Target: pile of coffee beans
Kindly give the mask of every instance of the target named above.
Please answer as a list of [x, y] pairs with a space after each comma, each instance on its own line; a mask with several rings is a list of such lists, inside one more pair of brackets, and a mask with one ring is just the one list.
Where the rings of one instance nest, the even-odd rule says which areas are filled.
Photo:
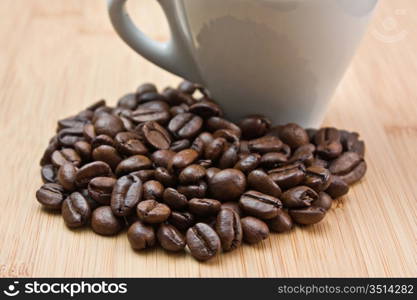
[[104, 100], [99, 101], [76, 115], [59, 121], [56, 134], [50, 141], [41, 160], [41, 174], [44, 184], [36, 193], [36, 198], [46, 209], [60, 210], [65, 223], [70, 228], [89, 226], [100, 235], [115, 235], [127, 227], [127, 237], [133, 249], [139, 250], [159, 245], [167, 251], [189, 251], [193, 257], [202, 261], [210, 259], [222, 251], [232, 251], [243, 243], [254, 244], [266, 239], [271, 231], [280, 233], [291, 230], [295, 224], [303, 226], [320, 222], [331, 207], [333, 200], [346, 194], [350, 185], [359, 181], [367, 171], [364, 157], [365, 147], [358, 134], [334, 128], [304, 129], [295, 123], [273, 126], [267, 118], [259, 115], [251, 115], [244, 118], [237, 124], [225, 119], [221, 108], [203, 87], [189, 82], [182, 82], [176, 89], [168, 87], [161, 92], [152, 84], [142, 84], [137, 90], [122, 97], [115, 108], [107, 106]]

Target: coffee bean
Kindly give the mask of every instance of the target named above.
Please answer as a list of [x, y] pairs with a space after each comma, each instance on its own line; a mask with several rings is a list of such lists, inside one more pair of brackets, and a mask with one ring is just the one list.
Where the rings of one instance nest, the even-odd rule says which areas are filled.
[[312, 144], [304, 144], [295, 150], [291, 157], [288, 161], [290, 163], [297, 163], [295, 162], [303, 163], [307, 166], [311, 166], [315, 158], [314, 156], [315, 146]]
[[349, 189], [349, 187], [347, 183], [340, 177], [335, 175], [331, 175], [330, 180], [330, 184], [328, 188], [327, 188], [325, 192], [330, 195], [333, 199], [336, 199], [348, 193]]
[[123, 227], [122, 221], [114, 215], [112, 210], [110, 206], [102, 206], [95, 209], [92, 214], [91, 225], [93, 231], [100, 235], [109, 236], [114, 235], [121, 231]]
[[268, 169], [278, 168], [278, 167], [282, 166], [287, 163], [288, 159], [288, 158], [285, 154], [278, 152], [271, 152], [264, 154], [260, 159], [260, 165], [265, 168]]
[[53, 153], [54, 152], [59, 149], [60, 146], [58, 140], [57, 136], [54, 136], [50, 141], [47, 148], [45, 150], [40, 161], [40, 165], [43, 166], [51, 163], [51, 157]]
[[249, 216], [241, 219], [241, 223], [243, 234], [243, 239], [246, 243], [253, 244], [260, 242], [265, 239], [269, 237], [269, 231], [268, 227], [265, 222], [262, 221], [254, 217]]
[[94, 126], [96, 134], [99, 135], [103, 134], [108, 136], [113, 137], [118, 133], [124, 131], [124, 127], [123, 123], [119, 117], [108, 114], [104, 115], [102, 115], [94, 122]]
[[71, 228], [81, 227], [86, 224], [89, 220], [91, 216], [91, 210], [89, 205], [86, 199], [82, 194], [78, 192], [74, 192], [66, 198], [62, 204], [62, 215], [66, 225]]
[[330, 178], [331, 174], [329, 170], [325, 168], [318, 166], [312, 166], [306, 169], [306, 173], [303, 184], [310, 187], [316, 191], [318, 192], [326, 190], [330, 184]]
[[214, 132], [220, 129], [228, 129], [232, 131], [240, 138], [241, 134], [241, 129], [235, 124], [220, 117], [210, 117], [206, 122], [207, 129], [211, 132]]
[[197, 159], [198, 158], [198, 154], [195, 150], [191, 149], [186, 149], [179, 152], [174, 155], [169, 163], [168, 169], [173, 170], [179, 170], [185, 168], [190, 165], [194, 163]]
[[323, 157], [327, 159], [332, 159], [338, 157], [342, 153], [343, 149], [341, 142], [341, 136], [339, 131], [335, 128], [321, 128], [315, 135], [315, 143], [317, 146], [317, 153]]
[[309, 144], [309, 137], [307, 133], [302, 127], [297, 124], [293, 123], [289, 123], [282, 127], [280, 130], [279, 136], [282, 141], [293, 149], [295, 149], [305, 144]]
[[211, 167], [206, 170], [206, 177], [208, 181], [209, 183], [210, 181], [217, 173], [221, 171], [219, 168]]
[[106, 205], [110, 205], [111, 196], [112, 194], [113, 188], [116, 183], [116, 179], [115, 178], [107, 177], [95, 177], [89, 182], [88, 187], [88, 193], [93, 199], [101, 204]]
[[320, 207], [327, 211], [328, 210], [331, 208], [332, 204], [332, 200], [333, 200], [328, 194], [324, 192], [320, 192], [319, 195], [318, 199], [312, 202], [312, 206]]
[[81, 158], [83, 162], [89, 162], [91, 159], [92, 152], [92, 148], [90, 143], [85, 141], [79, 141], [74, 144], [74, 148]]
[[99, 135], [94, 138], [91, 143], [93, 149], [98, 147], [102, 145], [114, 146], [114, 141], [112, 137], [102, 134], [104, 135]]
[[136, 206], [142, 199], [142, 182], [137, 176], [133, 175], [129, 175], [118, 178], [113, 188], [111, 199], [111, 208], [113, 212], [116, 216], [126, 216], [130, 214], [134, 210]]
[[188, 148], [190, 148], [191, 143], [190, 142], [190, 141], [186, 139], [181, 139], [183, 140], [178, 140], [171, 143], [170, 150], [175, 151], [173, 152], [178, 152]]
[[284, 205], [285, 206], [289, 208], [301, 208], [310, 206], [312, 202], [316, 201], [319, 197], [317, 193], [312, 189], [306, 186], [297, 186], [286, 191], [282, 194], [280, 198]]
[[175, 155], [176, 154], [174, 151], [170, 150], [158, 150], [154, 152], [153, 152], [151, 156], [151, 158], [154, 164], [158, 167], [168, 168], [168, 166], [170, 162]]
[[233, 131], [229, 129], [218, 129], [220, 130], [216, 130], [213, 134], [213, 138], [223, 138], [228, 142], [236, 145], [240, 147], [240, 140], [238, 135]]
[[217, 234], [211, 227], [206, 224], [202, 223], [198, 223], [192, 227], [188, 229], [186, 236], [186, 240], [187, 244], [192, 256], [198, 260], [203, 261], [209, 260], [215, 256], [219, 253], [221, 247], [221, 243], [219, 238]]
[[243, 211], [248, 214], [262, 219], [270, 219], [276, 217], [280, 208], [282, 208], [282, 204], [279, 199], [256, 191], [247, 191], [240, 197], [239, 204]]
[[311, 166], [318, 166], [328, 169], [329, 163], [329, 162], [318, 157], [315, 157], [311, 164]]
[[248, 146], [250, 151], [255, 152], [262, 154], [264, 154], [270, 152], [279, 152], [283, 145], [282, 141], [278, 138], [274, 136], [265, 136], [249, 141], [249, 142]]
[[141, 250], [152, 247], [154, 246], [156, 241], [155, 234], [153, 227], [145, 224], [140, 221], [137, 221], [131, 225], [128, 230], [127, 235], [129, 242], [131, 246], [134, 250]]
[[204, 198], [206, 195], [207, 189], [207, 185], [205, 181], [199, 181], [198, 183], [191, 185], [179, 185], [177, 188], [178, 191], [183, 194], [188, 198], [186, 199], [197, 198]]
[[219, 160], [218, 164], [219, 168], [224, 169], [231, 168], [237, 163], [238, 159], [238, 152], [239, 148], [238, 145], [234, 144], [226, 148], [226, 149], [222, 154]]
[[203, 123], [203, 119], [195, 114], [189, 113], [183, 113], [175, 116], [169, 123], [168, 128], [171, 133], [177, 138], [189, 139], [195, 137], [200, 131], [202, 127]]
[[189, 110], [189, 106], [184, 103], [179, 105], [173, 106], [171, 107], [169, 111], [171, 115], [171, 116], [175, 116], [179, 114], [188, 112]]
[[349, 152], [354, 152], [358, 154], [359, 156], [363, 158], [365, 153], [365, 146], [364, 142], [359, 140], [359, 134], [355, 132], [350, 132], [343, 130], [340, 131], [341, 135], [341, 142], [343, 146], [344, 151]]
[[137, 100], [140, 104], [152, 101], [166, 101], [166, 99], [164, 95], [160, 94], [157, 92], [148, 92], [137, 95], [136, 98]]
[[88, 142], [92, 142], [96, 136], [94, 125], [89, 123], [90, 124], [85, 124], [83, 128], [83, 133], [84, 139]]
[[136, 210], [138, 216], [141, 221], [148, 223], [156, 224], [161, 223], [167, 220], [171, 214], [171, 210], [167, 205], [160, 203], [155, 200], [146, 200], [139, 203]]
[[56, 150], [52, 153], [51, 157], [51, 161], [54, 166], [59, 168], [60, 167], [65, 164], [70, 163], [77, 167], [81, 164], [81, 159], [77, 152], [73, 149], [69, 148], [65, 148], [61, 150]]
[[217, 199], [221, 201], [228, 201], [239, 198], [241, 194], [245, 191], [246, 185], [246, 178], [243, 172], [235, 169], [226, 169], [219, 172], [210, 180], [210, 184], [209, 188], [213, 198]]
[[62, 202], [64, 201], [64, 189], [61, 185], [53, 183], [45, 183], [45, 184], [41, 186], [41, 188], [37, 190], [36, 195], [38, 202], [42, 204], [45, 208], [55, 210], [61, 209]]
[[148, 150], [144, 144], [142, 143], [141, 138], [138, 134], [131, 132], [121, 132], [116, 135], [114, 140], [116, 149], [117, 149], [121, 154], [129, 156], [134, 155], [142, 155], [147, 154]]
[[143, 198], [147, 200], [154, 199], [158, 200], [161, 199], [164, 191], [164, 187], [159, 181], [153, 180], [152, 180], [145, 182], [143, 185]]
[[185, 239], [181, 232], [180, 232], [173, 226], [169, 224], [161, 224], [159, 227], [157, 234], [157, 237], [160, 244], [165, 250], [176, 252], [183, 250], [186, 244]]
[[211, 143], [207, 144], [206, 145], [204, 149], [204, 157], [213, 161], [216, 161], [221, 155], [224, 151], [227, 145], [227, 141], [223, 138], [215, 138]]
[[302, 225], [311, 225], [320, 222], [325, 216], [325, 211], [324, 209], [320, 207], [316, 207], [312, 206], [313, 207], [309, 207], [300, 209], [292, 209], [288, 212], [294, 221], [295, 222]]
[[243, 216], [243, 213], [241, 208], [240, 207], [238, 202], [234, 201], [228, 201], [230, 202], [226, 202], [222, 203], [221, 208], [221, 210], [226, 209], [230, 209], [234, 211], [239, 217]]
[[249, 173], [250, 172], [258, 167], [261, 159], [261, 157], [259, 154], [255, 153], [251, 154], [248, 154], [246, 155], [242, 158], [235, 164], [234, 168], [240, 170], [245, 173]]
[[163, 101], [151, 101], [139, 105], [136, 110], [132, 112], [131, 118], [134, 122], [139, 123], [151, 121], [157, 122], [162, 125], [165, 125], [169, 121], [170, 117], [169, 107], [167, 103]]
[[174, 226], [178, 229], [182, 231], [184, 231], [194, 225], [194, 217], [191, 213], [187, 212], [183, 212], [173, 211], [172, 212], [168, 220], [168, 222]]
[[266, 221], [271, 231], [279, 233], [285, 232], [291, 230], [293, 226], [293, 222], [291, 218], [288, 213], [284, 210], [280, 208], [278, 215], [275, 217]]
[[181, 184], [193, 184], [198, 182], [203, 179], [206, 175], [206, 169], [203, 167], [199, 165], [193, 164], [183, 169], [179, 175], [179, 180]]
[[64, 129], [73, 128], [73, 129], [78, 128], [83, 128], [83, 127], [87, 122], [88, 124], [89, 119], [82, 116], [73, 116], [58, 121], [58, 130], [56, 131], [60, 131]]
[[274, 182], [278, 184], [281, 189], [287, 189], [295, 186], [299, 184], [304, 180], [305, 174], [305, 169], [304, 165], [300, 163], [297, 163], [270, 170], [268, 173], [270, 177]]
[[250, 173], [249, 174], [247, 180], [248, 186], [255, 190], [274, 197], [280, 197], [281, 193], [281, 190], [278, 184], [275, 183], [264, 171], [260, 170], [255, 170]]
[[357, 153], [353, 152], [345, 152], [338, 158], [331, 163], [329, 169], [332, 174], [337, 175], [349, 185], [353, 184], [359, 181], [365, 174], [367, 169], [366, 162]]
[[117, 103], [117, 106], [120, 107], [125, 108], [130, 110], [134, 110], [137, 106], [138, 105], [138, 101], [136, 99], [136, 94], [132, 93], [128, 93], [120, 98]]
[[241, 245], [243, 234], [239, 216], [236, 212], [231, 209], [221, 209], [217, 216], [216, 225], [216, 231], [220, 238], [222, 247], [224, 251], [231, 251], [237, 248]]
[[179, 84], [178, 89], [180, 91], [191, 95], [196, 91], [197, 87], [194, 83], [184, 80]]
[[60, 185], [64, 187], [65, 190], [69, 191], [73, 191], [76, 187], [75, 180], [77, 172], [77, 168], [73, 165], [69, 163], [67, 163], [60, 167], [57, 174], [57, 180]]
[[65, 147], [72, 147], [76, 142], [84, 139], [83, 132], [83, 127], [75, 127], [71, 128], [66, 128], [59, 131], [58, 136], [58, 140], [61, 145]]
[[199, 154], [200, 155], [202, 155], [207, 145], [213, 142], [214, 138], [212, 134], [208, 132], [201, 132], [193, 142], [191, 146], [192, 149], [196, 150]]
[[106, 145], [102, 145], [94, 149], [92, 153], [92, 156], [95, 161], [101, 161], [107, 163], [114, 171], [119, 164], [122, 160], [122, 158], [114, 147]]
[[194, 198], [188, 202], [188, 208], [190, 212], [196, 215], [201, 216], [215, 215], [216, 214], [220, 211], [221, 203], [220, 201], [214, 199]]
[[148, 144], [157, 149], [165, 149], [163, 150], [169, 149], [169, 148], [171, 144], [171, 138], [168, 132], [160, 125], [156, 122], [152, 121], [148, 122], [146, 122], [143, 126], [142, 130], [145, 138]]
[[145, 170], [141, 170], [130, 173], [130, 175], [134, 175], [138, 177], [143, 182], [150, 181], [148, 180], [153, 180], [155, 177], [156, 170], [150, 169], [146, 170], [145, 168]]
[[55, 183], [57, 174], [57, 171], [55, 167], [51, 164], [47, 164], [41, 167], [41, 176], [44, 183]]
[[76, 185], [80, 187], [84, 187], [88, 185], [88, 184], [93, 178], [98, 177], [109, 177], [113, 174], [109, 165], [103, 162], [99, 161], [96, 162], [93, 162], [85, 165], [79, 169], [76, 175], [75, 181]]
[[211, 117], [216, 117], [224, 115], [221, 109], [220, 106], [212, 101], [204, 100], [202, 100], [190, 106], [190, 112], [201, 117], [205, 119], [209, 119]]
[[172, 209], [176, 210], [180, 210], [186, 208], [188, 204], [188, 201], [186, 196], [178, 192], [176, 189], [172, 188], [168, 188], [164, 190], [163, 197], [162, 197], [165, 204], [166, 204]]
[[165, 168], [161, 167], [158, 167], [155, 171], [155, 179], [161, 183], [166, 187], [171, 187], [176, 185], [177, 181], [176, 177]]
[[260, 137], [266, 134], [266, 133], [270, 128], [271, 124], [270, 120], [263, 116], [259, 115], [251, 115], [244, 118], [239, 122], [239, 126], [242, 132], [242, 138], [247, 139], [252, 139]]
[[136, 93], [139, 96], [144, 94], [147, 93], [157, 92], [157, 89], [155, 85], [151, 83], [145, 83], [143, 84], [142, 84], [137, 88]]
[[152, 166], [152, 162], [148, 157], [141, 155], [135, 155], [125, 159], [119, 163], [116, 169], [116, 174], [117, 176], [121, 176], [127, 174], [137, 171], [151, 168]]

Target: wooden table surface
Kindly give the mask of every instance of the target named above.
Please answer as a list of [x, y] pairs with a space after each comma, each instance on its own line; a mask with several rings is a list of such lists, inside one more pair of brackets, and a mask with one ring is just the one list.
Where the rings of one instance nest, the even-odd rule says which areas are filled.
[[[303, 229], [298, 228], [288, 234], [274, 235], [257, 246], [246, 246], [205, 263], [199, 263], [186, 254], [168, 254], [161, 250], [136, 253], [132, 251], [124, 233], [115, 238], [100, 237], [89, 230], [69, 231], [60, 216], [42, 211], [34, 196], [41, 183], [38, 161], [56, 126], [56, 120], [73, 114], [99, 98], [105, 98], [114, 105], [118, 97], [146, 81], [156, 82], [160, 87], [177, 84], [180, 79], [151, 64], [131, 51], [116, 35], [108, 21], [105, 0], [86, 1], [2, 0], [0, 4], [0, 181], [2, 186], [0, 194], [0, 276], [59, 276], [206, 277], [343, 276], [417, 276], [417, 6], [416, 0], [382, 0], [362, 45], [334, 98], [324, 124], [358, 131], [366, 141], [369, 170], [365, 179], [351, 190], [349, 195], [338, 201], [322, 223]], [[167, 26], [155, 0], [130, 1], [134, 16], [154, 39], [163, 40], [167, 38]]]

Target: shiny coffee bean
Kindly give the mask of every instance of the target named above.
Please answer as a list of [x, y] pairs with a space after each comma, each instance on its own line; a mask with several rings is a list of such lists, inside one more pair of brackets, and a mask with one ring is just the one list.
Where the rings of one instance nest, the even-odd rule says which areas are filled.
[[44, 183], [55, 183], [57, 178], [57, 169], [51, 164], [47, 164], [41, 167], [41, 176]]
[[312, 144], [305, 144], [296, 149], [288, 161], [290, 163], [295, 163], [300, 162], [298, 163], [303, 163], [307, 166], [311, 166], [315, 158], [314, 156], [315, 146]]
[[243, 237], [243, 233], [240, 221], [240, 217], [234, 210], [225, 208], [227, 209], [221, 209], [217, 216], [216, 225], [216, 231], [221, 241], [221, 244], [224, 251], [231, 251], [237, 248], [241, 245]]
[[196, 215], [201, 216], [215, 215], [220, 211], [221, 203], [220, 201], [214, 199], [194, 198], [188, 202], [188, 208], [190, 212]]
[[44, 208], [55, 210], [61, 209], [62, 202], [64, 201], [64, 189], [61, 185], [53, 183], [45, 183], [45, 184], [41, 186], [41, 188], [37, 190], [36, 195], [38, 202], [42, 204]]
[[108, 236], [114, 235], [118, 233], [122, 230], [123, 226], [122, 220], [118, 218], [114, 215], [112, 210], [110, 206], [102, 206], [95, 209], [92, 214], [91, 222], [91, 226], [94, 232], [101, 235]]
[[113, 212], [116, 216], [126, 216], [130, 214], [134, 210], [136, 206], [142, 199], [142, 182], [137, 176], [133, 175], [129, 175], [118, 178], [113, 188], [111, 199], [111, 208]]
[[260, 170], [255, 170], [251, 172], [250, 172], [247, 178], [247, 182], [249, 187], [255, 190], [274, 197], [280, 197], [281, 193], [282, 193], [280, 188], [279, 185], [274, 182], [264, 171]]
[[60, 167], [65, 164], [70, 163], [77, 167], [81, 164], [81, 159], [77, 152], [73, 149], [69, 148], [65, 148], [61, 150], [55, 150], [51, 155], [51, 161], [54, 166], [59, 168]]
[[226, 209], [230, 209], [234, 211], [240, 218], [243, 214], [242, 209], [240, 207], [238, 202], [234, 201], [228, 201], [230, 202], [226, 202], [222, 203], [221, 208], [221, 210]]
[[358, 154], [359, 156], [363, 158], [365, 153], [365, 145], [363, 141], [359, 140], [359, 134], [355, 132], [350, 132], [343, 130], [340, 131], [341, 135], [341, 142], [343, 146], [343, 150], [346, 152], [354, 152]]
[[69, 163], [67, 163], [60, 167], [57, 174], [57, 180], [60, 185], [63, 186], [65, 190], [70, 191], [71, 191], [75, 190], [76, 186], [75, 181], [76, 175], [78, 170], [75, 166]]
[[128, 93], [120, 98], [117, 103], [117, 106], [123, 108], [130, 109], [128, 110], [133, 110], [137, 107], [138, 103], [138, 102], [136, 99], [136, 94], [132, 93]]
[[106, 163], [114, 170], [119, 164], [123, 159], [122, 158], [119, 154], [119, 153], [114, 147], [106, 145], [103, 145], [98, 147], [93, 150], [92, 155], [94, 161], [101, 161]]
[[159, 181], [153, 180], [152, 180], [145, 182], [143, 185], [143, 199], [150, 200], [150, 199], [154, 199], [158, 200], [163, 198], [162, 197], [164, 191], [164, 187]]
[[236, 163], [233, 168], [237, 169], [245, 173], [249, 173], [255, 169], [259, 166], [261, 160], [261, 156], [256, 153], [252, 153], [254, 154], [247, 154]]
[[147, 143], [153, 147], [157, 149], [164, 150], [169, 149], [169, 148], [171, 144], [171, 137], [167, 130], [166, 130], [160, 125], [157, 122], [153, 121], [149, 121], [144, 124], [142, 129], [144, 137], [145, 138]]
[[151, 156], [151, 158], [155, 166], [159, 167], [168, 168], [169, 163], [176, 154], [174, 151], [170, 150], [158, 150], [154, 152], [153, 152]]
[[246, 187], [246, 177], [243, 172], [236, 169], [226, 169], [219, 172], [210, 180], [209, 185], [210, 192], [213, 198], [217, 199], [221, 201], [228, 201], [239, 198], [241, 194], [245, 191]]
[[249, 142], [248, 146], [250, 151], [255, 152], [262, 154], [264, 154], [270, 152], [279, 152], [283, 145], [282, 141], [278, 138], [274, 136], [265, 136], [249, 141]]
[[154, 230], [152, 226], [145, 224], [140, 221], [137, 221], [131, 225], [128, 230], [127, 235], [129, 242], [131, 246], [134, 250], [141, 250], [152, 247], [156, 244], [156, 239]]
[[303, 184], [310, 187], [316, 191], [318, 192], [326, 190], [330, 184], [330, 180], [331, 174], [329, 170], [325, 168], [317, 166], [312, 166], [306, 169], [306, 174], [304, 179]]
[[139, 123], [151, 121], [157, 122], [162, 125], [165, 125], [169, 121], [170, 117], [169, 106], [165, 101], [151, 101], [139, 105], [132, 113], [131, 118], [134, 122]]
[[166, 187], [172, 187], [176, 185], [177, 183], [177, 181], [176, 176], [175, 176], [165, 168], [159, 167], [155, 170], [155, 179], [161, 183]]
[[76, 151], [80, 156], [83, 162], [89, 162], [91, 159], [92, 152], [92, 148], [90, 143], [85, 141], [79, 141], [74, 144], [74, 148]]
[[271, 231], [279, 233], [285, 232], [291, 230], [293, 226], [293, 222], [291, 218], [288, 213], [284, 210], [280, 208], [278, 215], [275, 217], [266, 221]]
[[233, 144], [228, 147], [225, 150], [220, 157], [218, 163], [219, 168], [223, 169], [232, 168], [237, 163], [238, 159], [238, 152], [239, 148], [237, 144]]
[[341, 136], [339, 131], [335, 128], [321, 128], [315, 135], [315, 143], [317, 146], [317, 153], [321, 156], [327, 159], [332, 159], [338, 157], [342, 153], [343, 149], [341, 142]]
[[152, 166], [152, 162], [148, 157], [141, 155], [135, 155], [125, 159], [119, 163], [115, 171], [117, 176], [119, 176], [131, 173], [137, 171], [151, 168]]
[[102, 115], [94, 122], [94, 126], [96, 134], [99, 135], [103, 134], [108, 136], [113, 137], [118, 133], [124, 131], [124, 127], [123, 123], [119, 117], [113, 115], [107, 114], [106, 115]]
[[163, 197], [163, 202], [168, 205], [171, 209], [176, 210], [181, 210], [186, 208], [188, 204], [188, 201], [186, 196], [178, 192], [176, 189], [172, 188], [168, 188], [164, 190]]
[[353, 152], [345, 152], [338, 158], [331, 163], [329, 169], [332, 174], [337, 175], [342, 179], [349, 185], [353, 184], [359, 181], [365, 175], [367, 168], [366, 162], [357, 153]]
[[213, 138], [223, 138], [228, 142], [236, 145], [239, 146], [240, 140], [238, 135], [233, 131], [229, 129], [218, 129], [220, 130], [216, 130], [213, 134]]
[[109, 177], [113, 174], [109, 165], [103, 162], [99, 161], [96, 162], [93, 162], [85, 165], [79, 169], [76, 175], [75, 181], [76, 185], [80, 187], [84, 187], [88, 185], [88, 184], [93, 178], [98, 177]]
[[270, 177], [274, 182], [278, 184], [281, 189], [287, 189], [295, 186], [299, 184], [304, 180], [305, 174], [305, 169], [304, 165], [300, 163], [297, 163], [270, 170], [268, 173]]
[[207, 188], [207, 183], [204, 181], [199, 181], [198, 183], [191, 185], [179, 185], [177, 188], [178, 191], [183, 194], [188, 198], [186, 199], [197, 198], [203, 198], [206, 196]]
[[176, 138], [189, 139], [195, 137], [200, 131], [203, 125], [203, 119], [195, 114], [189, 113], [183, 113], [177, 115], [173, 118], [171, 120], [168, 125], [168, 129]]
[[146, 223], [156, 224], [161, 223], [167, 220], [171, 214], [171, 210], [167, 205], [160, 203], [155, 200], [147, 200], [140, 202], [137, 206], [136, 211], [138, 216], [140, 220]]
[[262, 156], [260, 160], [260, 165], [266, 169], [271, 169], [276, 168], [282, 166], [287, 163], [288, 159], [286, 155], [282, 153], [278, 152], [270, 152], [263, 155]]
[[295, 149], [305, 144], [309, 144], [309, 137], [307, 133], [302, 127], [297, 124], [293, 123], [289, 123], [289, 124], [284, 125], [280, 130], [279, 136], [282, 141], [293, 149]]
[[320, 207], [327, 211], [328, 210], [331, 208], [333, 199], [326, 193], [324, 192], [320, 192], [319, 195], [318, 199], [312, 202], [312, 206]]
[[323, 208], [319, 207], [311, 206], [313, 207], [309, 207], [300, 209], [292, 209], [288, 212], [294, 221], [295, 222], [302, 225], [311, 225], [320, 222], [325, 216], [325, 211]]
[[194, 225], [195, 219], [193, 215], [191, 213], [187, 212], [172, 211], [172, 212], [168, 220], [168, 222], [174, 226], [178, 229], [182, 231], [184, 231]]
[[197, 164], [205, 168], [205, 169], [210, 168], [213, 164], [214, 163], [210, 160], [204, 159], [200, 159], [198, 160], [197, 160], [196, 164]]
[[58, 140], [61, 145], [65, 147], [72, 147], [76, 142], [84, 139], [83, 132], [83, 127], [76, 127], [72, 128], [67, 128], [63, 129], [58, 132]]
[[107, 135], [101, 134], [103, 135], [99, 135], [94, 138], [91, 143], [92, 147], [92, 149], [96, 148], [102, 145], [114, 146], [114, 142], [113, 138]]
[[312, 202], [316, 201], [319, 197], [315, 191], [309, 187], [305, 186], [298, 186], [290, 189], [286, 191], [282, 194], [280, 198], [285, 207], [292, 208], [301, 208], [310, 206]]
[[190, 148], [191, 143], [190, 142], [188, 139], [180, 139], [182, 140], [178, 140], [171, 143], [170, 150], [175, 151], [173, 152], [178, 152], [188, 148]]
[[147, 93], [138, 94], [136, 98], [137, 100], [140, 104], [152, 101], [166, 101], [166, 100], [165, 96], [156, 92], [145, 92]]
[[221, 244], [219, 237], [215, 231], [211, 227], [204, 223], [198, 223], [192, 227], [188, 229], [186, 236], [187, 245], [190, 251], [192, 256], [198, 260], [203, 261], [209, 260], [215, 256], [220, 252]]
[[83, 128], [83, 127], [90, 119], [92, 117], [91, 112], [86, 114], [89, 114], [89, 116], [81, 116], [83, 115], [78, 116], [74, 116], [63, 119], [58, 121], [58, 127], [57, 131], [60, 131], [64, 129], [72, 128], [74, 129]]
[[170, 170], [179, 170], [185, 168], [190, 165], [194, 163], [197, 159], [198, 158], [198, 154], [195, 150], [191, 149], [186, 149], [179, 152], [174, 155], [169, 163], [168, 168]]
[[144, 169], [146, 170], [141, 170], [130, 173], [130, 175], [134, 175], [138, 177], [143, 182], [150, 181], [148, 180], [153, 180], [155, 177], [156, 170], [150, 169]]
[[200, 156], [204, 154], [205, 149], [207, 146], [209, 144], [213, 142], [214, 138], [212, 134], [207, 132], [203, 132], [196, 137], [198, 138], [195, 138], [191, 146], [191, 149], [193, 149], [198, 152]]
[[91, 210], [89, 205], [86, 199], [82, 194], [78, 192], [74, 192], [65, 199], [62, 205], [62, 216], [64, 220], [66, 225], [71, 228], [81, 227], [86, 224], [89, 220], [91, 216]]
[[179, 179], [180, 183], [185, 185], [189, 184], [193, 184], [198, 182], [203, 179], [206, 175], [206, 169], [203, 167], [199, 165], [195, 164], [191, 165], [190, 165], [182, 170], [179, 175]]
[[121, 154], [129, 156], [136, 155], [142, 155], [147, 154], [148, 150], [144, 144], [142, 143], [141, 138], [138, 134], [131, 132], [121, 132], [116, 135], [114, 140], [116, 149], [117, 149]]
[[179, 251], [183, 250], [186, 244], [185, 239], [182, 233], [177, 229], [173, 226], [169, 224], [161, 224], [157, 232], [157, 236], [159, 243], [161, 247], [168, 251], [178, 252]]
[[197, 88], [196, 84], [193, 83], [185, 80], [181, 82], [178, 87], [178, 90], [184, 93], [190, 94], [191, 95], [195, 92]]
[[315, 157], [311, 164], [311, 166], [317, 166], [322, 167], [328, 169], [329, 165], [329, 162], [318, 157]]
[[243, 239], [246, 243], [253, 244], [258, 243], [267, 238], [268, 238], [269, 234], [269, 229], [266, 223], [254, 217], [249, 216], [241, 219], [241, 223], [243, 234]]
[[52, 153], [59, 149], [60, 146], [58, 140], [57, 136], [54, 136], [50, 141], [47, 147], [44, 152], [40, 161], [40, 165], [43, 166], [51, 163], [51, 159]]
[[94, 125], [89, 123], [90, 124], [85, 124], [83, 128], [83, 135], [85, 140], [90, 143], [93, 141], [96, 136]]
[[206, 177], [208, 182], [210, 182], [210, 181], [217, 173], [221, 171], [221, 169], [213, 167], [211, 167], [206, 170]]
[[235, 133], [240, 139], [241, 135], [241, 129], [235, 124], [227, 120], [220, 117], [211, 117], [206, 121], [206, 125], [207, 129], [211, 132], [214, 132], [220, 129], [228, 129]]
[[331, 175], [329, 187], [324, 191], [328, 194], [334, 199], [336, 199], [342, 196], [347, 194], [349, 190], [349, 187], [347, 183], [340, 177], [335, 175]]
[[204, 157], [213, 161], [216, 161], [221, 156], [225, 149], [227, 145], [227, 143], [226, 139], [219, 137], [220, 138], [215, 138], [211, 143], [207, 144], [206, 145], [204, 149]]
[[254, 139], [262, 136], [266, 134], [266, 132], [270, 129], [271, 125], [271, 124], [270, 120], [263, 116], [259, 115], [251, 115], [244, 118], [239, 122], [239, 126], [242, 132], [242, 138], [247, 139]]
[[188, 112], [189, 110], [189, 106], [184, 103], [179, 105], [173, 106], [171, 107], [169, 111], [171, 115], [171, 116], [175, 116], [179, 114]]
[[282, 204], [279, 199], [256, 191], [247, 191], [240, 197], [239, 204], [243, 211], [249, 215], [257, 217], [263, 219], [270, 219], [276, 217], [278, 213], [280, 208], [282, 208]]
[[136, 93], [137, 96], [140, 96], [146, 93], [150, 93], [155, 92], [155, 93], [157, 92], [157, 88], [154, 84], [150, 83], [143, 83], [137, 88]]
[[101, 204], [106, 205], [110, 205], [111, 197], [114, 185], [116, 184], [116, 180], [115, 178], [107, 177], [96, 177], [90, 181], [88, 185], [88, 192], [89, 196], [93, 198], [93, 199]]
[[212, 101], [206, 100], [202, 100], [191, 105], [189, 110], [190, 112], [203, 118], [204, 119], [208, 119], [212, 117], [216, 117], [224, 115], [219, 105], [216, 103]]

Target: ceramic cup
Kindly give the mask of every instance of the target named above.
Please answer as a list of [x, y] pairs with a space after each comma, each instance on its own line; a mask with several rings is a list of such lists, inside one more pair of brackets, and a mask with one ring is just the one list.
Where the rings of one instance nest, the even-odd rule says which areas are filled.
[[191, 81], [203, 84], [211, 91], [212, 97], [222, 105], [228, 118], [236, 120], [248, 114], [259, 113], [264, 114], [276, 123], [296, 122], [308, 127], [316, 127], [321, 123], [331, 98], [346, 70], [365, 31], [369, 20], [378, 0], [158, 0], [167, 18], [171, 33], [171, 38], [168, 42], [162, 43], [150, 39], [134, 25], [125, 9], [126, 0], [108, 0], [108, 8], [112, 24], [122, 39], [137, 52], [152, 62], [169, 71]]

